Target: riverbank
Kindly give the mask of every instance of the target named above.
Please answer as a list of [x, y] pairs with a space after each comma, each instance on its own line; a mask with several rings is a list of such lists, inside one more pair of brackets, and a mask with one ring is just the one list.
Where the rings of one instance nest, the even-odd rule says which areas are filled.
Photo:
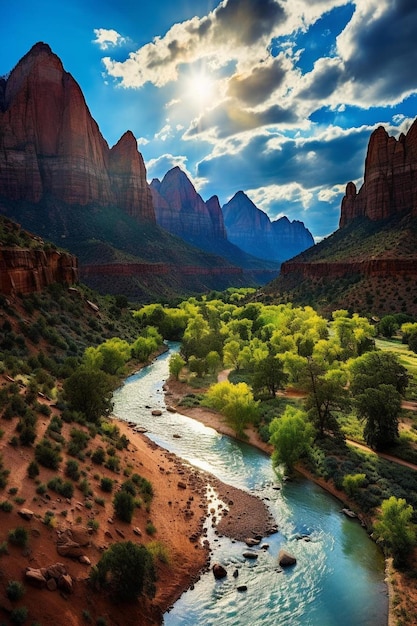
[[[403, 573], [393, 568], [391, 559], [386, 559], [386, 580], [389, 605], [388, 626], [394, 626], [405, 623], [409, 626], [417, 626], [417, 616], [414, 611], [417, 604], [417, 582], [412, 580]], [[223, 434], [236, 438], [236, 433], [225, 422], [223, 417], [218, 413], [210, 409], [199, 407], [185, 407], [180, 404], [183, 397], [189, 393], [195, 393], [195, 390], [184, 382], [178, 381], [171, 377], [164, 386], [167, 403], [173, 406], [180, 412]], [[298, 465], [297, 470], [305, 477], [321, 487], [341, 502], [341, 506], [357, 511], [359, 519], [370, 529], [372, 520], [366, 516], [362, 515], [355, 504], [351, 502], [345, 493], [337, 489], [333, 484], [313, 475], [303, 465]], [[246, 442], [271, 455], [273, 450], [272, 446], [262, 441], [255, 429], [249, 428], [245, 431], [247, 437]], [[406, 615], [406, 622], [397, 619], [402, 615]]]

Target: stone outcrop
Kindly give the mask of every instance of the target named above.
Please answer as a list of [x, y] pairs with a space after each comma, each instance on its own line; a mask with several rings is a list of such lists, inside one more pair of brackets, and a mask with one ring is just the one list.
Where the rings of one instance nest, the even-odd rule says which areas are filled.
[[0, 247], [0, 293], [5, 295], [24, 294], [39, 292], [48, 285], [55, 283], [73, 284], [78, 281], [78, 263], [76, 257], [68, 253], [61, 252], [51, 249], [41, 249], [37, 250]]
[[311, 234], [301, 221], [290, 222], [286, 216], [271, 222], [268, 215], [262, 211], [248, 198], [244, 192], [239, 190], [231, 200], [222, 207], [227, 234], [229, 241], [248, 253], [259, 258], [278, 261], [283, 261], [292, 257], [315, 244]]
[[203, 238], [214, 239], [218, 238], [226, 239], [226, 234], [223, 217], [217, 197], [213, 197], [206, 203], [197, 192], [185, 173], [179, 167], [169, 170], [162, 180], [155, 179], [151, 182], [151, 186], [157, 223], [171, 233], [188, 241], [197, 242]]
[[341, 214], [339, 225], [341, 229], [359, 217], [364, 217], [374, 221], [382, 220], [389, 217], [408, 213], [415, 217], [417, 216], [417, 120], [415, 120], [406, 135], [401, 134], [398, 140], [388, 134], [382, 126], [375, 130], [370, 137], [365, 164], [364, 182], [358, 193], [353, 182], [347, 184], [345, 196], [342, 201]]
[[56, 200], [67, 205], [110, 207], [116, 205], [138, 220], [155, 222], [155, 218], [150, 190], [146, 181], [146, 170], [134, 136], [129, 132], [110, 150], [88, 108], [79, 86], [70, 74], [65, 71], [60, 60], [45, 43], [37, 43], [19, 62], [6, 81], [1, 81], [0, 90], [0, 196], [9, 201], [25, 201], [38, 204], [45, 198]]

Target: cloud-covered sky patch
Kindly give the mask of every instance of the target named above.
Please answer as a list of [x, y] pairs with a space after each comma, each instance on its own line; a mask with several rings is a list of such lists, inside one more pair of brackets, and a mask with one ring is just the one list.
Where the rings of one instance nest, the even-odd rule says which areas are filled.
[[[317, 238], [328, 234], [338, 227], [340, 205], [347, 182], [361, 184], [370, 133], [381, 124], [394, 136], [407, 131], [417, 114], [417, 45], [417, 3], [413, 0], [197, 0], [159, 0], [157, 10], [153, 1], [70, 0], [41, 0], [34, 11], [30, 0], [20, 0], [19, 7], [7, 2], [1, 15], [5, 24], [0, 45], [0, 75], [6, 74], [37, 40], [45, 41], [61, 58], [65, 67], [81, 85], [88, 105], [109, 145], [113, 145], [127, 129], [134, 131], [150, 177], [160, 177], [177, 164], [188, 174], [205, 199], [216, 193], [223, 205], [239, 190], [243, 190], [272, 218], [285, 214], [291, 219], [301, 219]], [[22, 19], [30, 13], [31, 20]]]

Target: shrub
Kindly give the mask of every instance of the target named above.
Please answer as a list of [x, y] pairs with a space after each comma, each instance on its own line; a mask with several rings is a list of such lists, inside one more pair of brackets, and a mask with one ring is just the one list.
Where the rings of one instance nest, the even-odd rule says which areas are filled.
[[12, 610], [10, 614], [10, 619], [13, 624], [15, 624], [19, 625], [24, 624], [26, 620], [28, 615], [28, 611], [27, 607], [23, 606], [21, 606]]
[[100, 488], [105, 492], [109, 493], [112, 491], [113, 487], [113, 480], [107, 477], [103, 477], [100, 482]]
[[135, 506], [133, 496], [125, 490], [120, 490], [115, 496], [113, 500], [113, 504], [115, 513], [117, 517], [121, 520], [129, 523], [131, 522]]
[[349, 474], [345, 475], [342, 484], [343, 488], [348, 495], [352, 497], [358, 490], [361, 487], [365, 484], [366, 480], [366, 475], [363, 473], [359, 473], [357, 474]]
[[6, 593], [9, 600], [14, 601], [21, 599], [25, 592], [25, 589], [21, 582], [14, 580], [10, 580], [7, 586]]
[[26, 547], [28, 540], [28, 535], [27, 530], [23, 527], [19, 526], [14, 529], [9, 531], [8, 537], [9, 541], [13, 545], [21, 547]]
[[120, 465], [120, 460], [118, 457], [114, 456], [109, 456], [106, 463], [105, 462], [105, 467], [110, 470], [115, 472], [119, 471]]
[[79, 464], [74, 460], [71, 459], [67, 461], [65, 471], [66, 476], [70, 478], [75, 481], [78, 481], [80, 478]]
[[154, 583], [156, 579], [155, 569], [152, 556], [145, 546], [128, 541], [112, 544], [109, 549], [104, 552], [97, 565], [95, 573], [95, 577], [98, 582], [105, 584], [107, 580], [110, 580], [111, 591], [116, 599], [122, 601], [129, 601], [133, 600], [142, 592], [146, 593], [149, 597], [154, 597], [155, 589]]
[[91, 457], [91, 461], [96, 464], [99, 465], [103, 464], [106, 456], [105, 450], [101, 447], [99, 447], [92, 453]]
[[0, 505], [0, 510], [4, 512], [11, 512], [13, 509], [13, 504], [9, 501], [3, 501]]
[[148, 520], [146, 525], [145, 530], [147, 534], [152, 535], [156, 533], [156, 528], [152, 522], [153, 521]]
[[32, 462], [28, 465], [27, 472], [28, 477], [32, 479], [36, 478], [39, 474], [39, 467], [37, 462], [35, 461], [30, 461]]
[[44, 438], [35, 448], [35, 458], [37, 462], [46, 467], [54, 470], [58, 469], [59, 464], [62, 459], [59, 453], [59, 447], [51, 445], [51, 442]]
[[93, 494], [93, 493], [90, 487], [89, 482], [85, 479], [84, 479], [79, 483], [78, 487], [81, 491], [85, 497], [90, 496]]
[[60, 495], [66, 498], [72, 498], [74, 491], [74, 487], [71, 481], [64, 481], [59, 477], [55, 477], [49, 481], [47, 485], [49, 488], [56, 492]]

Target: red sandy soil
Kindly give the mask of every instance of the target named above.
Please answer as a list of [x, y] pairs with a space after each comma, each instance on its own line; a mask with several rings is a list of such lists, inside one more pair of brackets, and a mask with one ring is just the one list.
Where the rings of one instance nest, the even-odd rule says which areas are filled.
[[[259, 534], [265, 536], [271, 532], [272, 522], [267, 507], [263, 502], [247, 493], [223, 484], [213, 477], [184, 463], [173, 454], [157, 446], [144, 435], [134, 432], [126, 422], [116, 421], [121, 433], [129, 438], [128, 450], [119, 451], [121, 472], [116, 474], [102, 466], [95, 465], [87, 458], [78, 464], [93, 492], [93, 498], [85, 498], [78, 487], [69, 501], [49, 489], [50, 501], [35, 493], [38, 482], [46, 483], [56, 474], [66, 480], [64, 469], [68, 456], [62, 451], [63, 459], [57, 472], [41, 467], [37, 482], [27, 477], [27, 468], [33, 457], [33, 448], [10, 446], [9, 441], [16, 433], [16, 419], [9, 421], [1, 420], [0, 426], [4, 432], [0, 442], [0, 452], [5, 467], [11, 470], [6, 488], [0, 494], [0, 502], [8, 500], [14, 504], [10, 513], [0, 511], [0, 543], [6, 540], [10, 530], [23, 525], [29, 533], [28, 547], [24, 549], [8, 545], [9, 554], [0, 555], [0, 620], [5, 620], [11, 609], [25, 605], [29, 611], [27, 623], [37, 621], [43, 626], [84, 626], [88, 615], [94, 625], [98, 617], [105, 617], [108, 626], [155, 626], [161, 623], [162, 615], [209, 565], [209, 547], [204, 539], [203, 525], [208, 512], [207, 485], [211, 485], [226, 505], [214, 513], [219, 533], [238, 539]], [[57, 531], [69, 528], [86, 530], [88, 521], [93, 519], [99, 523], [98, 530], [91, 534], [91, 542], [84, 552], [93, 565], [98, 562], [102, 553], [111, 543], [126, 540], [146, 544], [155, 540], [165, 545], [170, 563], [157, 562], [158, 577], [156, 596], [151, 602], [142, 598], [130, 604], [113, 604], [104, 592], [94, 591], [88, 583], [90, 566], [59, 555], [56, 548]], [[126, 473], [139, 473], [153, 484], [154, 496], [148, 513], [144, 507], [136, 509], [131, 525], [113, 518], [112, 494], [106, 494], [100, 490], [100, 478], [107, 476], [121, 484], [126, 478]], [[11, 603], [6, 596], [7, 583], [12, 580], [24, 581], [25, 567], [45, 567], [62, 561], [74, 581], [73, 593], [68, 595], [43, 589], [35, 589], [25, 584], [26, 593], [20, 601]], [[47, 428], [50, 418], [39, 415], [37, 430], [39, 442]], [[55, 514], [55, 527], [46, 526], [42, 520], [47, 510]], [[35, 514], [30, 521], [23, 520], [17, 512], [22, 508], [28, 508]], [[100, 445], [106, 447], [99, 435], [90, 440], [88, 449], [92, 451]], [[71, 428], [83, 428], [76, 424], [64, 424], [62, 434], [68, 442]], [[151, 537], [144, 531], [149, 519], [157, 530]], [[105, 499], [103, 507], [93, 500], [97, 497]], [[132, 531], [138, 527], [142, 533], [140, 538]], [[17, 494], [8, 494], [11, 488], [17, 489]], [[59, 411], [48, 401], [54, 414]], [[0, 385], [9, 384], [5, 379], [0, 379]], [[21, 504], [15, 501], [16, 496], [24, 500]]]

